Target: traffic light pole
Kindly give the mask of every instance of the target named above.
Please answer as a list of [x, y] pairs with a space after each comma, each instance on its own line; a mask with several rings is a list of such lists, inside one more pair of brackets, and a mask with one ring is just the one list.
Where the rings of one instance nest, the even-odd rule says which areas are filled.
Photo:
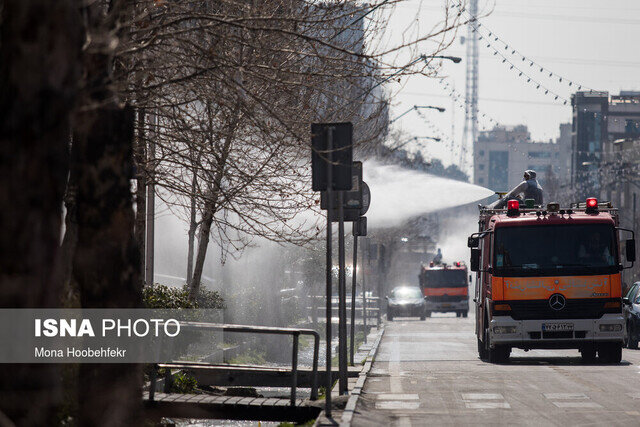
[[331, 392], [333, 383], [332, 376], [332, 303], [332, 237], [332, 191], [333, 179], [332, 174], [333, 128], [329, 127], [327, 131], [327, 191], [326, 189], [328, 207], [327, 212], [326, 260], [326, 373], [325, 396], [325, 413], [327, 418], [331, 418]]
[[366, 267], [370, 264], [368, 260], [368, 240], [366, 237], [363, 242], [362, 261], [363, 259], [363, 269], [361, 281], [362, 283], [362, 309], [363, 325], [364, 343], [367, 343], [367, 312], [366, 283]]
[[354, 364], [355, 338], [355, 331], [356, 293], [357, 271], [357, 255], [358, 239], [356, 227], [356, 223], [352, 221], [353, 232], [353, 252], [352, 275], [352, 283], [351, 306], [351, 313], [350, 336], [350, 352], [349, 357], [350, 365], [353, 366]]
[[347, 319], [346, 308], [346, 286], [345, 263], [344, 226], [344, 210], [343, 206], [344, 200], [344, 191], [338, 191], [338, 223], [339, 227], [338, 240], [339, 264], [339, 286], [338, 290], [339, 294], [338, 308], [339, 312], [339, 333], [338, 340], [339, 368], [339, 395], [348, 394], [347, 351], [347, 327], [346, 323]]

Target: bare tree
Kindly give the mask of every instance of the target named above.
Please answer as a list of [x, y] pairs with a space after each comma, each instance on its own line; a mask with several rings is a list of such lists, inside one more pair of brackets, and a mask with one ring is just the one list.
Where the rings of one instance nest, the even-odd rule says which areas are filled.
[[345, 120], [354, 121], [357, 145], [380, 144], [386, 133], [388, 103], [380, 88], [386, 73], [395, 76], [413, 73], [434, 74], [427, 60], [412, 67], [384, 65], [383, 58], [400, 50], [416, 48], [420, 42], [441, 37], [435, 52], [449, 43], [443, 35], [457, 26], [459, 18], [446, 16], [441, 28], [428, 35], [391, 49], [375, 51], [366, 45], [365, 18], [373, 31], [384, 25], [384, 16], [373, 13], [382, 4], [360, 5], [347, 1], [328, 4], [281, 0], [251, 4], [229, 1], [213, 5], [207, 2], [167, 3], [158, 8], [144, 2], [139, 3], [131, 39], [121, 45], [118, 58], [132, 67], [128, 74], [138, 76], [133, 85], [123, 81], [122, 88], [140, 108], [152, 109], [158, 113], [160, 132], [153, 142], [160, 154], [154, 161], [154, 175], [160, 197], [188, 220], [190, 237], [199, 224], [197, 255], [188, 254], [188, 260], [195, 258], [193, 272], [188, 261], [189, 283], [198, 287], [210, 234], [226, 253], [242, 249], [256, 235], [280, 241], [304, 242], [318, 233], [315, 224], [293, 225], [296, 213], [314, 206], [313, 195], [308, 193], [309, 123], [316, 121]]

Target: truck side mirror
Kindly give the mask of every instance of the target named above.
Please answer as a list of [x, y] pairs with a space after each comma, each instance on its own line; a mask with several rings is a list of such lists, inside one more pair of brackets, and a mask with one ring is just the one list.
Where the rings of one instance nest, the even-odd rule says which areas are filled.
[[471, 236], [469, 237], [468, 238], [468, 242], [467, 244], [469, 248], [477, 248], [479, 244], [479, 238], [477, 237]]
[[631, 302], [628, 297], [623, 297], [622, 300], [623, 304], [626, 305], [630, 306], [631, 304]]
[[624, 243], [626, 243], [625, 247], [626, 251], [626, 258], [628, 262], [635, 262], [636, 260], [635, 239], [629, 239]]
[[481, 252], [479, 248], [472, 248], [471, 250], [470, 265], [470, 270], [474, 272], [475, 272], [479, 271], [480, 261], [480, 252]]

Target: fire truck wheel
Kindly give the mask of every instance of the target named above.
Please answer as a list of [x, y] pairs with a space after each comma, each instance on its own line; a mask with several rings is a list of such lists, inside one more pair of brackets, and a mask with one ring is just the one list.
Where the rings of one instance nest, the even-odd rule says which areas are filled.
[[462, 313], [462, 317], [467, 318], [468, 316], [468, 311], [463, 311]]
[[478, 352], [479, 358], [482, 360], [486, 360], [487, 358], [487, 356], [485, 346], [483, 342], [478, 338], [477, 337]]
[[493, 348], [488, 348], [488, 359], [490, 363], [502, 363], [506, 362], [509, 358], [511, 352], [511, 348], [506, 346], [499, 346], [497, 345]]
[[591, 363], [595, 362], [596, 358], [596, 351], [595, 347], [591, 346], [580, 349], [580, 351], [583, 364], [584, 363]]
[[619, 343], [609, 343], [602, 346], [598, 351], [598, 355], [600, 359], [604, 363], [620, 363], [622, 356], [622, 345]]
[[431, 313], [430, 311], [426, 311], [425, 316], [427, 317], [431, 317]]
[[426, 314], [425, 316], [424, 314], [420, 316], [420, 320], [422, 321], [426, 320]]

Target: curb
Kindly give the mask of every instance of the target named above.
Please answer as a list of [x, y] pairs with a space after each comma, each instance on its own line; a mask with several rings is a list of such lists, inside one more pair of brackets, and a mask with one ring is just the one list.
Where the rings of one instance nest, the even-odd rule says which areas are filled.
[[340, 425], [346, 426], [350, 426], [357, 404], [358, 399], [360, 396], [369, 372], [371, 370], [372, 364], [380, 344], [384, 331], [384, 327], [382, 324], [373, 345], [367, 357], [363, 368], [353, 389], [350, 393], [350, 396], [343, 412]]
[[[365, 363], [362, 370], [360, 372], [354, 388], [350, 391], [348, 400], [339, 423], [326, 419], [324, 408], [316, 419], [314, 426], [334, 426], [338, 425], [347, 427], [351, 425], [351, 422], [357, 405], [357, 401], [361, 393], [368, 374], [371, 369], [373, 361], [384, 333], [384, 325], [381, 323], [378, 327], [377, 335], [370, 350], [365, 359]], [[338, 384], [334, 386], [337, 388]]]

